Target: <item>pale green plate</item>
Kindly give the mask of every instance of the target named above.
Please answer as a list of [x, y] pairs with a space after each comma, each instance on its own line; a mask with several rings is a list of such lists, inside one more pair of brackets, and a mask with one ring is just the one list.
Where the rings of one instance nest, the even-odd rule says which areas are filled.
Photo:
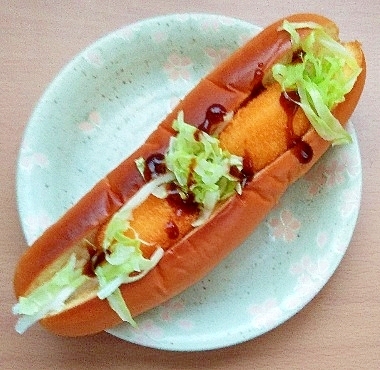
[[[81, 53], [61, 71], [42, 97], [28, 124], [20, 152], [17, 175], [17, 192], [20, 217], [26, 240], [29, 245], [52, 223], [56, 220], [102, 177], [145, 141], [147, 136], [170, 110], [206, 73], [258, 31], [258, 27], [235, 19], [205, 14], [183, 14], [166, 16], [143, 21], [119, 30], [99, 40]], [[159, 349], [193, 351], [223, 347], [251, 339], [277, 326], [292, 316], [313, 298], [328, 280], [342, 259], [352, 235], [360, 206], [362, 177], [360, 155], [354, 130], [350, 123], [349, 128], [354, 138], [353, 145], [331, 149], [311, 172], [290, 189], [281, 202], [246, 242], [200, 283], [163, 305], [137, 318], [138, 330], [124, 324], [108, 332], [127, 341]]]

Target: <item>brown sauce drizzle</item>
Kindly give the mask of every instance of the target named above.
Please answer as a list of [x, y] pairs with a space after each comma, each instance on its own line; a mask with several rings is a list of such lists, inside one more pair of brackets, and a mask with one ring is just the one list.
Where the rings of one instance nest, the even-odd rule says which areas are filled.
[[300, 63], [303, 61], [304, 53], [304, 52], [301, 48], [300, 50], [296, 50], [293, 54], [291, 63], [294, 64]]
[[254, 77], [252, 83], [253, 87], [251, 92], [249, 96], [251, 100], [252, 99], [257, 96], [263, 91], [266, 89], [263, 85], [264, 69], [263, 71], [264, 63], [260, 62], [262, 63], [258, 63], [258, 65], [254, 72]]
[[285, 112], [287, 117], [287, 121], [286, 125], [287, 129], [287, 146], [291, 148], [294, 144], [294, 140], [298, 138], [297, 137], [294, 132], [293, 123], [294, 118], [297, 111], [299, 107], [297, 103], [299, 102], [299, 96], [297, 92], [293, 91], [290, 91], [285, 93], [283, 92], [280, 97], [280, 104]]
[[205, 118], [201, 125], [197, 128], [202, 131], [207, 133], [210, 134], [215, 131], [215, 127], [224, 121], [224, 116], [226, 115], [227, 111], [225, 107], [223, 105], [219, 104], [212, 104], [206, 111]]
[[299, 107], [298, 103], [299, 101], [299, 97], [298, 93], [294, 91], [289, 91], [291, 92], [282, 93], [280, 97], [280, 103], [285, 112], [287, 116], [287, 146], [296, 157], [300, 163], [305, 164], [311, 161], [313, 155], [313, 151], [310, 145], [304, 141], [298, 136], [294, 132], [293, 123], [294, 117]]
[[155, 153], [151, 155], [145, 160], [145, 162], [144, 177], [147, 182], [161, 174], [165, 174], [167, 170], [166, 167], [164, 154], [160, 153]]
[[95, 250], [91, 248], [92, 249], [88, 249], [90, 256], [89, 260], [87, 262], [84, 266], [82, 271], [83, 275], [85, 275], [91, 277], [95, 277], [95, 270], [98, 265], [105, 261], [105, 252], [101, 250]]
[[166, 198], [169, 204], [172, 208], [176, 210], [176, 214], [179, 216], [183, 214], [193, 214], [199, 211], [199, 206], [197, 202], [195, 202], [195, 196], [191, 193], [187, 194], [187, 197], [183, 199], [180, 194], [180, 191], [178, 187], [175, 183], [172, 182], [167, 185], [168, 196]]
[[253, 164], [252, 159], [249, 155], [245, 155], [243, 158], [243, 168], [241, 172], [241, 177], [242, 175], [241, 182], [243, 186], [247, 183], [251, 181], [252, 181], [253, 178], [255, 173]]
[[235, 166], [230, 168], [230, 175], [231, 175], [238, 179], [242, 186], [243, 187], [252, 180], [254, 176], [254, 172], [253, 163], [251, 157], [248, 155], [244, 155], [243, 160], [243, 166], [242, 170], [240, 170]]
[[170, 220], [166, 223], [165, 230], [166, 233], [170, 239], [176, 239], [178, 238], [180, 234], [179, 229], [175, 222], [172, 220]]
[[260, 62], [257, 65], [256, 69], [254, 71], [253, 77], [251, 85], [252, 89], [250, 93], [247, 97], [247, 98], [243, 100], [238, 109], [239, 109], [246, 106], [250, 101], [256, 97], [265, 90], [265, 88], [263, 84], [264, 72], [263, 67], [264, 69], [264, 63]]
[[306, 142], [301, 139], [299, 139], [295, 141], [295, 145], [291, 149], [293, 154], [296, 156], [300, 163], [305, 164], [309, 163], [311, 160], [313, 156], [313, 151], [311, 146]]
[[91, 278], [91, 277], [95, 277], [94, 269], [93, 269], [91, 261], [92, 260], [88, 261], [87, 262], [83, 267], [82, 272], [82, 274]]

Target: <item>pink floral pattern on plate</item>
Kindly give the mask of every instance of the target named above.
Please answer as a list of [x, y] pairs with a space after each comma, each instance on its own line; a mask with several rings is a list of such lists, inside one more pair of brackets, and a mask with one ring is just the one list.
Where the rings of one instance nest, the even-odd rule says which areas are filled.
[[158, 316], [156, 320], [149, 319], [142, 319], [136, 328], [128, 327], [129, 332], [132, 334], [133, 340], [148, 345], [152, 345], [155, 341], [164, 339], [165, 335], [165, 327], [168, 325], [176, 327], [182, 331], [190, 332], [194, 326], [194, 323], [182, 315], [186, 312], [186, 306], [183, 300], [177, 298], [173, 298], [159, 307], [158, 310]]
[[19, 164], [20, 168], [28, 173], [30, 173], [37, 168], [42, 169], [47, 169], [50, 163], [48, 155], [38, 149], [33, 149], [28, 141], [24, 139], [20, 151], [20, 157]]
[[258, 304], [253, 304], [248, 307], [248, 311], [252, 321], [252, 326], [258, 329], [260, 329], [273, 326], [283, 315], [282, 311], [277, 302], [276, 298], [269, 298], [262, 303]]
[[292, 242], [297, 238], [297, 234], [301, 227], [301, 221], [294, 216], [291, 210], [287, 209], [282, 209], [277, 217], [273, 217], [269, 218], [268, 224], [270, 228], [272, 237], [275, 239], [280, 239], [286, 242]]
[[32, 213], [25, 217], [25, 222], [28, 228], [30, 233], [33, 235], [39, 235], [40, 233], [51, 225], [53, 221], [51, 215], [47, 214], [45, 210], [39, 210], [41, 211], [36, 211]]
[[79, 130], [83, 132], [84, 133], [89, 133], [91, 132], [98, 127], [99, 127], [102, 121], [100, 114], [98, 111], [93, 111], [89, 113], [87, 120], [83, 121], [81, 121], [78, 125]]
[[226, 48], [219, 49], [211, 48], [207, 48], [205, 51], [206, 55], [210, 58], [212, 66], [215, 67], [221, 63], [224, 60], [231, 54], [230, 50]]
[[47, 168], [49, 165], [49, 160], [46, 154], [37, 151], [35, 152], [31, 152], [27, 154], [24, 155], [21, 160], [20, 164], [26, 171], [31, 172], [34, 168], [38, 167], [39, 168]]
[[164, 69], [168, 76], [170, 80], [176, 81], [180, 79], [187, 80], [191, 80], [191, 74], [192, 62], [190, 57], [181, 55], [177, 53], [173, 53], [168, 57], [167, 61], [164, 66]]
[[313, 171], [307, 173], [303, 178], [310, 183], [308, 192], [311, 197], [316, 196], [320, 190], [324, 187], [330, 188], [344, 183], [346, 179], [346, 176], [355, 177], [359, 175], [361, 170], [360, 160], [349, 153], [343, 151], [343, 152], [337, 154], [337, 156], [327, 163], [323, 162], [317, 163]]
[[341, 215], [343, 218], [347, 218], [351, 216], [356, 213], [360, 205], [360, 191], [361, 190], [356, 187], [352, 187], [354, 188], [348, 188], [344, 190], [343, 191], [341, 195], [341, 203], [339, 208], [340, 210]]
[[93, 49], [95, 50], [90, 50], [85, 54], [85, 58], [89, 64], [90, 64], [95, 67], [99, 68], [103, 66], [104, 64], [104, 57], [101, 50], [99, 49]]

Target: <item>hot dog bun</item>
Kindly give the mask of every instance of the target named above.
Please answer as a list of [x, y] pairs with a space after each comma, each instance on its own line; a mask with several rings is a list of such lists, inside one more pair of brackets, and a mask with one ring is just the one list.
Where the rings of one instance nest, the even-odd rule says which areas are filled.
[[[121, 285], [121, 292], [133, 317], [160, 304], [200, 280], [245, 239], [274, 206], [290, 184], [306, 173], [331, 145], [317, 134], [301, 111], [294, 117], [296, 134], [312, 151], [312, 158], [303, 164], [295, 153], [295, 146], [289, 147], [287, 129], [287, 115], [279, 103], [281, 93], [278, 83], [263, 87], [263, 79], [256, 77], [266, 75], [275, 62], [288, 58], [293, 53], [288, 33], [278, 31], [283, 19], [268, 27], [235, 53], [201, 81], [157, 128], [148, 139], [146, 143], [103, 179], [57, 222], [47, 230], [21, 258], [17, 267], [14, 279], [16, 297], [24, 296], [49, 278], [64, 265], [74, 251], [80, 260], [88, 260], [92, 252], [88, 245], [96, 245], [103, 226], [112, 215], [144, 185], [144, 180], [135, 165], [135, 159], [142, 157], [146, 158], [153, 153], [164, 153], [173, 132], [172, 123], [180, 111], [184, 112], [186, 122], [198, 127], [204, 122], [205, 113], [212, 104], [219, 103], [229, 111], [235, 112], [235, 116], [220, 135], [221, 146], [233, 153], [245, 156], [247, 151], [252, 162], [253, 178], [246, 185], [241, 195], [235, 195], [219, 206], [207, 222], [195, 228], [190, 227], [196, 213], [180, 214], [166, 203], [153, 197], [148, 198], [139, 208], [134, 215], [133, 225], [141, 237], [164, 248], [165, 252], [158, 264], [147, 276], [133, 283]], [[62, 312], [44, 318], [40, 321], [46, 328], [59, 335], [76, 336], [92, 334], [118, 324], [121, 320], [106, 301], [96, 297], [96, 282], [94, 278], [77, 292]], [[365, 60], [358, 43], [354, 42], [346, 45], [356, 58], [362, 70], [353, 88], [346, 96], [345, 101], [334, 108], [333, 114], [342, 124], [346, 123], [356, 106], [364, 86], [365, 76]], [[290, 22], [314, 22], [329, 30], [329, 33], [338, 37], [338, 28], [331, 20], [315, 14], [298, 14], [285, 18]], [[175, 239], [163, 231], [163, 223], [172, 220], [180, 229]], [[257, 123], [244, 127], [247, 117], [258, 116]], [[247, 129], [252, 140], [259, 138], [258, 142], [246, 141]], [[299, 31], [301, 38], [310, 31], [306, 28]], [[275, 122], [279, 124], [268, 130], [268, 122]], [[145, 250], [147, 255], [153, 251]]]

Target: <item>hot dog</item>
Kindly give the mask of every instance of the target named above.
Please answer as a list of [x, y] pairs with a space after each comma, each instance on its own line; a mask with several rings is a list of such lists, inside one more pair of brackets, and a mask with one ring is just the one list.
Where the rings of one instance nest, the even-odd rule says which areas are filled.
[[60, 219], [43, 233], [21, 257], [15, 271], [14, 286], [18, 301], [13, 311], [20, 316], [16, 329], [21, 332], [37, 321], [55, 334], [75, 336], [92, 334], [126, 321], [134, 325], [134, 317], [166, 301], [201, 279], [246, 238], [278, 201], [289, 185], [308, 171], [330, 146], [350, 142], [350, 137], [343, 127], [355, 109], [364, 86], [366, 69], [364, 57], [359, 42], [339, 43], [337, 26], [330, 19], [314, 14], [297, 14], [282, 19], [268, 27], [242, 47], [202, 80], [159, 125], [142, 146], [103, 179]]

